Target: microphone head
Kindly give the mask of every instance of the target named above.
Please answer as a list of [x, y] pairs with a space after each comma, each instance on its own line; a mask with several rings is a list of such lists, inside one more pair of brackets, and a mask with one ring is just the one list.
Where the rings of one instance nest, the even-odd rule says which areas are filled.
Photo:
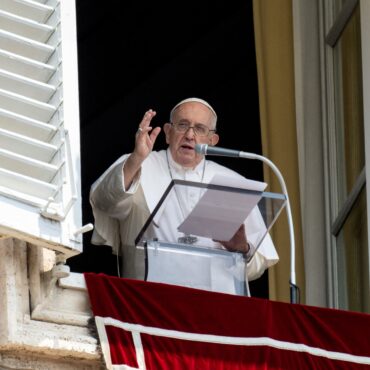
[[208, 144], [196, 144], [194, 150], [195, 148], [196, 153], [201, 154], [207, 155], [205, 154], [207, 154]]

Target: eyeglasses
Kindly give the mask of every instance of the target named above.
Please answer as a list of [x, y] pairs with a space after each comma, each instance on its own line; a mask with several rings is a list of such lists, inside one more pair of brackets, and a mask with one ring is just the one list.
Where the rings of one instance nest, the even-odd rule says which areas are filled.
[[206, 125], [200, 124], [196, 124], [192, 127], [189, 122], [181, 122], [177, 123], [171, 123], [175, 129], [177, 131], [183, 133], [187, 132], [191, 127], [196, 135], [200, 137], [208, 136], [210, 132], [214, 132], [217, 130], [213, 129], [209, 129]]

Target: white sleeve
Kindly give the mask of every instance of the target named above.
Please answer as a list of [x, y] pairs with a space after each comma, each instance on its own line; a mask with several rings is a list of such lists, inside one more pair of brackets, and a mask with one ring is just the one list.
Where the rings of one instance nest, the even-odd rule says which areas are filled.
[[[260, 277], [266, 269], [275, 264], [279, 261], [279, 258], [273, 242], [269, 233], [266, 234], [267, 229], [258, 207], [255, 207], [246, 221], [245, 226], [247, 239], [253, 249], [254, 255], [247, 265], [247, 276], [249, 281], [254, 280]], [[264, 238], [256, 251], [254, 246], [260, 243], [261, 238]]]
[[257, 250], [254, 255], [252, 259], [248, 262], [247, 267], [247, 275], [248, 281], [251, 281], [256, 279], [260, 277], [266, 269], [278, 262], [279, 258], [276, 254], [276, 258], [267, 258]]
[[94, 225], [94, 229], [91, 242], [96, 245], [108, 245], [112, 247], [114, 252], [118, 253], [121, 242], [120, 237], [120, 222], [130, 214], [133, 202], [134, 194], [139, 193], [142, 199], [142, 192], [136, 192], [140, 184], [140, 176], [137, 177], [129, 189], [126, 192], [124, 188], [123, 168], [125, 161], [129, 155], [125, 155], [112, 164], [95, 183], [91, 186], [90, 195], [90, 202], [95, 220]]
[[125, 219], [128, 215], [130, 213], [132, 200], [132, 195], [135, 194], [140, 184], [140, 172], [135, 178], [129, 189], [124, 189], [124, 180], [123, 167], [128, 156], [125, 156], [122, 161], [117, 162], [113, 165], [92, 185], [90, 193], [90, 202], [93, 209], [97, 209], [107, 214], [108, 216], [119, 219]]

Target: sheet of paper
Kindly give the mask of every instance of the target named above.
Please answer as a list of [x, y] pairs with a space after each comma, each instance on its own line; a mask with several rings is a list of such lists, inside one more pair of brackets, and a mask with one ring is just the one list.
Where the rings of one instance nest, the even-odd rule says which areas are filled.
[[178, 230], [187, 235], [196, 235], [218, 240], [227, 241], [231, 239], [241, 225], [246, 219], [252, 210], [258, 203], [261, 198], [261, 194], [268, 185], [265, 183], [246, 179], [241, 177], [237, 179], [221, 175], [216, 175], [210, 183], [212, 184], [225, 186], [242, 189], [257, 191], [259, 193], [249, 194], [221, 190], [207, 189], [197, 204], [190, 213], [183, 223], [179, 225]]

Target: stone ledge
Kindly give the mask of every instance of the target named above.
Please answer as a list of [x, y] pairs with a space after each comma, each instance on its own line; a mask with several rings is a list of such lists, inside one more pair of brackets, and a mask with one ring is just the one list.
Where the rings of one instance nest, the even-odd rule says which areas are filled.
[[[0, 239], [0, 313], [0, 369], [70, 370], [89, 369], [102, 369], [102, 357], [94, 325], [89, 326], [92, 316], [87, 291], [80, 287], [82, 273], [76, 279], [80, 281], [77, 285], [70, 282], [66, 285], [58, 284], [59, 274], [55, 274], [52, 267], [53, 257], [46, 260], [42, 248], [32, 245], [20, 240], [9, 238]], [[55, 264], [57, 272], [61, 269]]]
[[58, 356], [54, 357], [49, 354], [35, 353], [25, 350], [15, 352], [13, 349], [0, 348], [0, 369], [3, 370], [102, 370], [107, 368], [101, 358], [92, 360], [80, 359], [77, 362], [75, 358], [70, 358], [68, 356]]

